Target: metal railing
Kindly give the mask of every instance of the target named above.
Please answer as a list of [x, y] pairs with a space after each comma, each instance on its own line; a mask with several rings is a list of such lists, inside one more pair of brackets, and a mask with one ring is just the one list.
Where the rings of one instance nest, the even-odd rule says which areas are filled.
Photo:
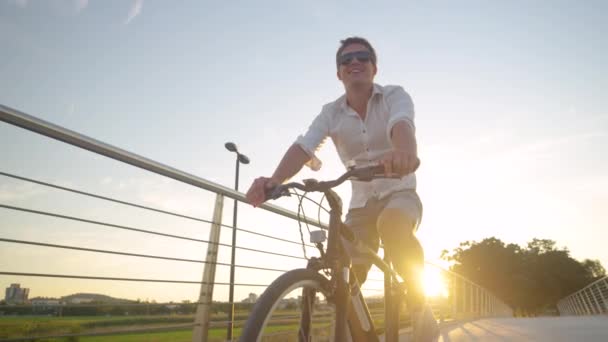
[[593, 315], [608, 314], [608, 277], [604, 277], [593, 282], [582, 289], [561, 299], [557, 305], [560, 315]]
[[427, 266], [438, 268], [441, 273], [441, 276], [445, 281], [447, 293], [438, 296], [432, 297], [429, 300], [434, 310], [436, 317], [441, 321], [449, 319], [454, 320], [469, 319], [491, 317], [513, 317], [513, 310], [490, 291], [466, 278], [456, 273], [427, 262]]
[[[259, 248], [221, 243], [219, 237], [204, 239], [184, 235], [169, 233], [138, 226], [118, 224], [76, 215], [0, 203], [0, 210], [4, 210], [92, 225], [149, 236], [203, 244], [207, 246], [207, 258], [204, 260], [90, 247], [80, 246], [56, 242], [44, 242], [33, 239], [17, 239], [0, 236], [0, 243], [66, 250], [70, 251], [185, 263], [201, 264], [212, 269], [205, 269], [203, 281], [179, 279], [163, 279], [117, 276], [102, 276], [78, 274], [63, 274], [28, 272], [24, 270], [0, 270], [0, 275], [8, 276], [74, 279], [85, 279], [101, 281], [119, 281], [153, 283], [190, 284], [201, 285], [201, 296], [198, 301], [190, 304], [210, 309], [213, 286], [233, 286], [258, 288], [261, 293], [268, 284], [251, 281], [234, 283], [214, 281], [215, 266], [233, 266], [240, 270], [248, 269], [263, 272], [281, 273], [286, 271], [285, 267], [266, 267], [269, 265], [235, 264], [217, 262], [217, 247], [233, 248], [250, 253], [269, 255], [287, 260], [301, 261], [301, 267], [305, 266], [305, 258], [291, 253], [282, 253], [272, 248]], [[245, 200], [244, 195], [231, 189], [88, 137], [7, 107], [0, 105], [0, 120], [25, 129], [184, 183], [216, 194], [216, 211], [224, 196], [241, 202]], [[484, 288], [455, 273], [441, 269], [448, 292], [431, 300], [437, 316], [443, 320], [512, 315], [511, 309]], [[257, 229], [221, 224], [221, 205], [211, 220], [160, 209], [93, 193], [71, 187], [54, 184], [0, 170], [0, 177], [7, 178], [106, 202], [179, 218], [198, 223], [211, 224], [212, 230], [232, 229], [280, 244], [301, 246], [302, 242], [262, 233]], [[173, 324], [145, 329], [133, 329], [87, 332], [56, 335], [65, 337], [136, 333], [191, 329], [225, 326], [230, 322], [219, 316], [211, 323], [209, 317], [196, 314], [194, 324]], [[383, 292], [381, 274], [372, 272], [364, 287], [365, 291], [379, 294]], [[271, 204], [263, 204], [261, 208], [292, 220], [302, 218], [299, 214]], [[32, 340], [32, 336], [11, 336], [4, 338], [0, 333], [0, 341]], [[306, 218], [308, 224], [323, 228], [327, 228], [319, 219]], [[135, 304], [120, 304], [125, 305], [152, 307], [150, 303]], [[244, 318], [237, 316], [234, 323], [241, 324]], [[206, 340], [206, 329], [198, 340]], [[313, 246], [305, 245], [307, 249], [314, 250]], [[0, 311], [6, 306], [0, 306]], [[155, 304], [160, 306], [169, 304]]]

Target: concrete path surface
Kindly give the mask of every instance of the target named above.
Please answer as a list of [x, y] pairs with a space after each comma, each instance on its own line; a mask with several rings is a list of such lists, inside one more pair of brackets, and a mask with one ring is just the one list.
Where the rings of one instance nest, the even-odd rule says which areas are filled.
[[[492, 342], [496, 341], [507, 342], [533, 341], [566, 342], [608, 342], [608, 316], [593, 316], [575, 317], [509, 318], [482, 319], [478, 320], [446, 323], [441, 328], [441, 334], [438, 341], [443, 342], [485, 341]], [[410, 341], [409, 332], [400, 336], [400, 341]]]

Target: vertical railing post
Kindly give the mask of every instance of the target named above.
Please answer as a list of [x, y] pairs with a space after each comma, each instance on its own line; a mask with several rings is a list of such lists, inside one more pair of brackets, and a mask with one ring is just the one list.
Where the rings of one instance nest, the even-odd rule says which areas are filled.
[[469, 301], [470, 299], [469, 308], [469, 312], [470, 316], [473, 316], [474, 312], [474, 288], [473, 284], [469, 282], [469, 292], [470, 296]]
[[452, 309], [451, 316], [452, 314], [452, 319], [458, 319], [458, 279], [452, 275], [451, 279], [452, 287]]
[[468, 287], [468, 283], [465, 281], [463, 281], [463, 314], [468, 315], [468, 309], [470, 301], [469, 298]]
[[570, 296], [570, 301], [572, 306], [574, 310], [574, 314], [577, 315], [581, 315], [581, 313], [579, 305], [574, 296]]
[[577, 306], [579, 313], [580, 316], [586, 315], [586, 310], [584, 305], [578, 293], [574, 296], [574, 298], [577, 304]]
[[587, 301], [589, 309], [589, 314], [591, 315], [595, 314], [595, 310], [592, 296], [588, 293], [588, 287], [587, 289], [583, 289], [582, 292], [584, 296]]
[[479, 286], [475, 286], [476, 291], [475, 292], [476, 299], [475, 300], [475, 308], [476, 316], [480, 316], [481, 314], [481, 290]]
[[210, 309], [212, 302], [216, 267], [220, 237], [221, 224], [223, 207], [223, 202], [224, 196], [217, 193], [215, 204], [212, 224], [209, 236], [209, 242], [207, 248], [206, 263], [205, 263], [195, 319], [195, 325], [193, 329], [192, 342], [206, 342], [208, 338], [208, 333], [210, 317]]
[[578, 295], [580, 299], [583, 304], [584, 309], [585, 307], [585, 312], [587, 315], [591, 315], [592, 312], [591, 311], [590, 307], [586, 298], [586, 296], [583, 291], [579, 291], [578, 294]]
[[600, 285], [602, 285], [603, 283], [604, 288], [608, 290], [608, 283], [605, 279], [603, 282], [600, 282], [597, 284], [600, 297], [601, 297], [604, 304], [604, 312], [607, 313], [608, 313], [608, 300], [607, 296], [605, 296]]
[[568, 297], [565, 302], [567, 303], [568, 309], [570, 315], [576, 315], [575, 306], [574, 308], [573, 302], [571, 297]]
[[602, 312], [598, 299], [595, 295], [593, 288], [595, 286], [592, 286], [588, 288], [589, 292], [589, 296], [591, 299], [597, 311], [597, 314], [601, 314]]
[[574, 296], [575, 299], [577, 303], [577, 305], [579, 309], [579, 315], [585, 315], [586, 313], [586, 308], [579, 293], [577, 292]]

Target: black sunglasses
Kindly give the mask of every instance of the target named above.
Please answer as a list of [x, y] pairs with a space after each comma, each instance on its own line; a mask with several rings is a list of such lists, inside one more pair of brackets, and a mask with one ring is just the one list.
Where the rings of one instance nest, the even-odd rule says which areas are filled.
[[352, 52], [344, 54], [340, 56], [339, 57], [337, 61], [338, 65], [347, 65], [349, 64], [356, 58], [359, 62], [364, 63], [368, 62], [368, 61], [372, 60], [372, 56], [370, 52], [368, 51], [354, 51], [356, 52]]

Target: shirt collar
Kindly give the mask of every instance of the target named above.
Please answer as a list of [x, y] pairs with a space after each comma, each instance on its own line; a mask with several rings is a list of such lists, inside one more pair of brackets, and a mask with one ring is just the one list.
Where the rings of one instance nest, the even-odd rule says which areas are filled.
[[[373, 83], [373, 87], [372, 92], [371, 99], [378, 95], [382, 95], [382, 86], [379, 85], [375, 83]], [[339, 104], [341, 109], [345, 111], [347, 111], [347, 101], [346, 94], [344, 94], [339, 100]]]

